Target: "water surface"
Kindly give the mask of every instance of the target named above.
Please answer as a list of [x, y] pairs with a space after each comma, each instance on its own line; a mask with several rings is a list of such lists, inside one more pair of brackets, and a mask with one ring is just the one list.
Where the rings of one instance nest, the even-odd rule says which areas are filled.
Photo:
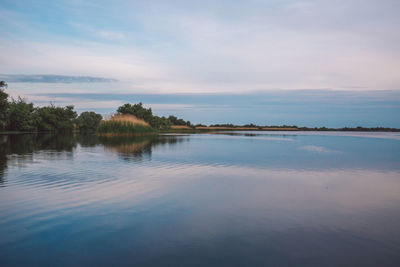
[[100, 138], [93, 135], [58, 136], [46, 135], [0, 135], [0, 266], [6, 266], [81, 266], [136, 265], [165, 266], [210, 265], [229, 266], [400, 266], [400, 135], [391, 133], [237, 132], [233, 133], [153, 136], [147, 137]]

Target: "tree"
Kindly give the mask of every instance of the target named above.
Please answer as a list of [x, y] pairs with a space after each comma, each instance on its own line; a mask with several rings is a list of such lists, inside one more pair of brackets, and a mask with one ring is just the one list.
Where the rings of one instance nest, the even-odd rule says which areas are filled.
[[186, 121], [182, 119], [176, 117], [172, 115], [171, 114], [168, 118], [168, 120], [170, 120], [172, 125], [178, 125], [187, 126], [191, 126], [191, 125], [190, 121]]
[[121, 114], [126, 114], [133, 115], [140, 119], [142, 119], [151, 125], [152, 127], [157, 128], [157, 121], [153, 116], [151, 108], [145, 109], [147, 108], [144, 108], [142, 103], [140, 101], [140, 103], [132, 105], [128, 103], [121, 106], [117, 109], [117, 112]]
[[28, 103], [19, 96], [17, 100], [13, 99], [11, 103], [9, 103], [7, 129], [14, 131], [36, 131], [36, 119], [33, 113], [34, 109], [33, 103]]
[[128, 114], [133, 115], [140, 119], [142, 119], [149, 123], [151, 122], [153, 116], [151, 108], [145, 109], [147, 108], [144, 108], [142, 103], [140, 101], [140, 103], [132, 105], [128, 103], [123, 105], [118, 108], [117, 112], [121, 114]]
[[0, 81], [0, 130], [4, 130], [6, 128], [7, 124], [8, 110], [9, 108], [8, 95], [4, 90], [3, 88], [7, 88], [7, 83], [4, 81]]
[[74, 121], [77, 115], [77, 113], [73, 110], [74, 108], [72, 105], [64, 107], [57, 107], [53, 105], [37, 108], [36, 107], [35, 113], [37, 120], [37, 127], [39, 131], [72, 131], [74, 127]]
[[178, 118], [172, 115], [171, 114], [168, 118], [168, 119], [173, 125], [177, 125]]
[[170, 128], [172, 124], [166, 117], [153, 116], [152, 120], [148, 123], [154, 128], [160, 130], [166, 130], [170, 129]]
[[99, 125], [101, 120], [102, 120], [102, 116], [101, 115], [94, 112], [84, 112], [80, 114], [76, 121], [80, 132], [95, 132], [97, 129]]

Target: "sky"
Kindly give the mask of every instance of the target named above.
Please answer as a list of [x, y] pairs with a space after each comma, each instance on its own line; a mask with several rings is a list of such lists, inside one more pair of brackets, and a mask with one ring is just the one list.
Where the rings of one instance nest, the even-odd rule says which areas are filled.
[[9, 84], [7, 91], [13, 97], [20, 95], [41, 106], [52, 101], [59, 105], [74, 104], [78, 111], [91, 110], [107, 115], [115, 111], [119, 104], [142, 102], [159, 115], [177, 114], [196, 123], [235, 123], [280, 124], [339, 127], [344, 126], [373, 126], [400, 127], [400, 0], [263, 0], [143, 1], [63, 0], [43, 1], [39, 0], [19, 1], [0, 0], [0, 78]]

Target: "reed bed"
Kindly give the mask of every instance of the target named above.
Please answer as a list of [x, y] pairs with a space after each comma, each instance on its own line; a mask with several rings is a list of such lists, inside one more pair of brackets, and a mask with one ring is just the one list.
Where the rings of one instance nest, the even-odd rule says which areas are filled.
[[139, 119], [134, 116], [130, 115], [115, 115], [108, 120], [101, 122], [98, 128], [98, 132], [101, 134], [110, 135], [115, 135], [123, 134], [121, 135], [130, 134], [135, 134], [154, 133], [156, 130], [152, 128], [149, 124], [144, 121]]
[[136, 117], [136, 116], [124, 114], [115, 114], [108, 120], [111, 121], [129, 122], [136, 125], [150, 126], [148, 123], [143, 120]]

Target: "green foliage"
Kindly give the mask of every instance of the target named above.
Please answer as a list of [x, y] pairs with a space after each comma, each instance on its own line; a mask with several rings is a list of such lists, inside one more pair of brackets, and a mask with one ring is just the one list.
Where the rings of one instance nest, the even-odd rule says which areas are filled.
[[149, 123], [152, 119], [153, 116], [151, 108], [149, 108], [147, 109], [143, 107], [142, 103], [135, 104], [131, 105], [132, 104], [127, 103], [117, 109], [117, 112], [123, 114], [128, 114], [133, 115], [140, 119], [142, 119]]
[[77, 126], [80, 132], [95, 132], [97, 129], [102, 119], [101, 115], [94, 112], [82, 112], [76, 120]]
[[170, 129], [170, 128], [172, 124], [166, 117], [153, 116], [151, 120], [151, 121], [147, 122], [154, 128], [160, 130], [165, 130]]
[[36, 117], [34, 114], [34, 108], [33, 103], [28, 103], [23, 99], [19, 97], [16, 101], [13, 99], [9, 106], [7, 114], [7, 129], [13, 131], [36, 131]]
[[37, 129], [40, 131], [72, 131], [74, 128], [74, 120], [78, 114], [73, 110], [74, 106], [58, 107], [52, 105], [49, 106], [42, 107], [36, 109], [35, 113], [37, 120]]
[[0, 88], [7, 88], [8, 86], [8, 84], [4, 81], [0, 81]]
[[155, 132], [155, 130], [151, 127], [143, 125], [137, 124], [133, 124], [132, 122], [124, 121], [103, 121], [99, 123], [98, 131], [99, 133], [108, 134], [131, 134], [146, 133]]
[[3, 88], [7, 88], [7, 83], [3, 82], [5, 81], [0, 81], [0, 130], [4, 130], [6, 128], [7, 124], [8, 110], [9, 108], [8, 95], [3, 89]]
[[168, 118], [168, 120], [170, 120], [172, 124], [172, 125], [176, 125], [189, 126], [189, 127], [192, 126], [190, 122], [191, 121], [186, 121], [182, 119], [176, 117], [172, 115], [171, 114]]
[[230, 123], [231, 124], [213, 124], [209, 126], [212, 127], [227, 127], [231, 128], [238, 127], [234, 125]]
[[8, 100], [8, 94], [2, 89], [7, 87], [7, 83], [3, 81], [0, 81], [0, 130], [21, 131], [72, 131], [74, 127], [74, 120], [77, 115], [73, 106], [59, 107], [52, 105], [44, 107], [34, 107], [33, 103], [28, 103], [19, 96], [17, 100], [13, 99], [10, 103]]
[[244, 126], [242, 127], [256, 128], [261, 127], [252, 123], [249, 124], [242, 125]]

